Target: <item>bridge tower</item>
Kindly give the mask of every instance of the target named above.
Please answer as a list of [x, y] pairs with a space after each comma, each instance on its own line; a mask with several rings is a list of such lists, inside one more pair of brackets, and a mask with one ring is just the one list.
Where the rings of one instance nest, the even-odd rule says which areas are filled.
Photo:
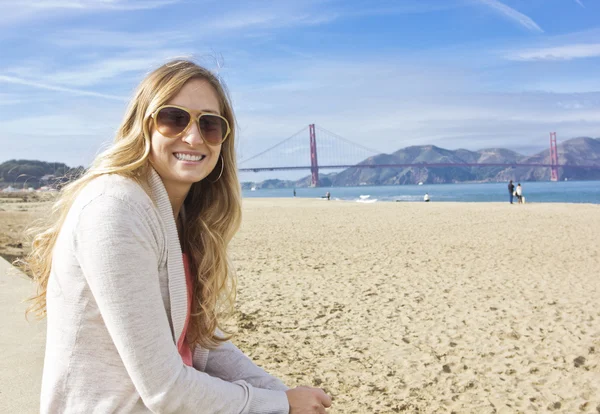
[[319, 184], [317, 153], [316, 137], [315, 130], [315, 124], [309, 124], [310, 140], [310, 147], [311, 169], [312, 176], [311, 183], [311, 187], [318, 187]]
[[551, 166], [552, 164], [551, 171], [551, 181], [558, 181], [559, 177], [558, 172], [558, 157], [556, 137], [556, 132], [550, 132], [550, 150]]

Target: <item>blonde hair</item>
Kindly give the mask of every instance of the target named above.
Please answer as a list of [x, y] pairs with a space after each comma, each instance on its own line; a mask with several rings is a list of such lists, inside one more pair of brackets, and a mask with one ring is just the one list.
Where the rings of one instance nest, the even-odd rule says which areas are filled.
[[231, 133], [222, 145], [220, 161], [206, 179], [193, 184], [184, 203], [187, 223], [182, 246], [189, 255], [195, 277], [192, 311], [187, 337], [190, 344], [212, 349], [229, 339], [229, 335], [217, 335], [216, 329], [226, 332], [222, 325], [223, 316], [233, 311], [236, 289], [236, 285], [227, 254], [228, 244], [239, 228], [241, 220], [241, 194], [237, 171], [235, 153], [235, 119], [229, 97], [224, 87], [216, 76], [206, 69], [188, 60], [175, 60], [160, 67], [148, 75], [138, 87], [117, 133], [113, 145], [98, 156], [83, 176], [63, 188], [47, 222], [29, 231], [34, 235], [31, 252], [20, 264], [32, 276], [37, 286], [37, 294], [29, 300], [33, 303], [28, 310], [42, 319], [46, 314], [46, 292], [52, 264], [52, 253], [59, 233], [71, 206], [83, 187], [96, 177], [106, 174], [115, 174], [134, 179], [148, 192], [147, 176], [149, 165], [148, 157], [151, 149], [150, 130], [150, 114], [160, 106], [165, 104], [177, 94], [186, 82], [192, 79], [203, 79], [211, 84], [220, 99], [221, 115], [227, 119], [231, 128]]

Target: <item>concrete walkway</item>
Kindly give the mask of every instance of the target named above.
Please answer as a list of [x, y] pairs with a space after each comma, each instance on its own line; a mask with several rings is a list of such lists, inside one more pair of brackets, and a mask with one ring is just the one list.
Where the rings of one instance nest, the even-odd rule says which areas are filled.
[[0, 408], [0, 413], [39, 413], [39, 402], [41, 378], [44, 358], [46, 327], [45, 322], [40, 322], [33, 316], [29, 316], [29, 323], [25, 318], [25, 310], [28, 305], [22, 302], [34, 293], [34, 286], [28, 278], [13, 267], [0, 256]]

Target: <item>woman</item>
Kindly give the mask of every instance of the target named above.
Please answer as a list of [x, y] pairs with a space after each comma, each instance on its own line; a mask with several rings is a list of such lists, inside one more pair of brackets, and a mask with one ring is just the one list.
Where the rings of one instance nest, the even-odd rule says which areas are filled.
[[520, 183], [519, 182], [516, 188], [516, 195], [518, 199], [518, 203], [521, 204], [523, 203], [522, 187]]
[[236, 172], [234, 115], [228, 97], [215, 75], [189, 61], [174, 61], [155, 70], [142, 81], [130, 105], [112, 147], [99, 156], [84, 176], [63, 189], [50, 224], [36, 236], [27, 263], [39, 287], [32, 309], [49, 318], [41, 400], [41, 412], [64, 413], [99, 412], [224, 413], [323, 413], [331, 400], [322, 390], [303, 386], [290, 390], [282, 382], [256, 366], [234, 346], [220, 328], [222, 303], [231, 311], [236, 287], [230, 274], [226, 248], [241, 223], [240, 188]]

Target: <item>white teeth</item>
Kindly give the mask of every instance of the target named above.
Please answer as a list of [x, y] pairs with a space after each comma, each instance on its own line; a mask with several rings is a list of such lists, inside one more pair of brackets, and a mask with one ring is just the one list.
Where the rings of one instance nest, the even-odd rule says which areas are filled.
[[188, 154], [176, 153], [174, 154], [177, 159], [187, 161], [198, 161], [202, 160], [205, 156], [203, 155], [199, 155], [197, 156]]

